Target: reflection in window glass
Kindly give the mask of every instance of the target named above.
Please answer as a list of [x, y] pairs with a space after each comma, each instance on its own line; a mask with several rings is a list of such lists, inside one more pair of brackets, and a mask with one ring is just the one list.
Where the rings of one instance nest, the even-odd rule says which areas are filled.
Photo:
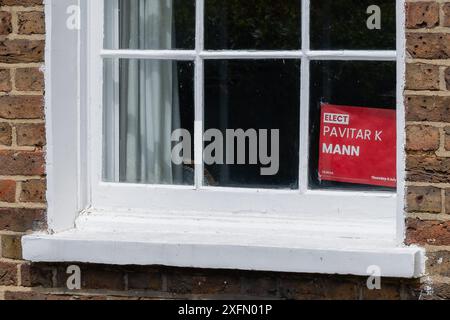
[[194, 168], [187, 162], [183, 165], [177, 165], [172, 162], [172, 154], [173, 144], [171, 140], [172, 132], [177, 129], [187, 129], [193, 138], [194, 108], [193, 88], [194, 66], [192, 62], [129, 59], [107, 59], [105, 63], [104, 75], [105, 79], [104, 94], [104, 179], [109, 182], [143, 183], [148, 184], [181, 184], [194, 185]]
[[206, 49], [214, 50], [231, 49], [276, 50], [300, 49], [301, 45], [301, 0], [285, 0], [281, 1], [265, 0], [205, 0], [205, 45]]
[[[225, 164], [229, 152], [225, 151], [222, 159], [224, 164], [216, 163], [206, 166], [206, 184], [226, 187], [273, 188], [296, 189], [298, 185], [299, 116], [300, 100], [299, 94], [300, 88], [300, 62], [295, 60], [215, 60], [205, 62], [205, 130], [218, 129], [225, 138], [224, 145], [230, 145], [231, 140], [227, 139], [226, 129], [236, 130], [241, 129], [245, 131], [254, 129], [257, 133], [251, 138], [246, 139], [245, 150], [246, 160], [244, 165], [237, 165], [237, 152], [233, 158], [234, 164]], [[256, 164], [251, 164], [250, 155], [252, 151], [249, 141], [257, 141], [257, 146], [253, 150], [258, 158]], [[270, 162], [265, 165], [259, 153], [263, 147], [268, 148], [265, 154], [271, 157]], [[270, 133], [279, 130], [279, 155], [276, 151], [275, 142]], [[260, 129], [268, 131], [267, 140], [262, 139]], [[261, 168], [273, 168], [272, 172], [262, 175]]]
[[396, 46], [396, 1], [392, 0], [311, 0], [311, 49], [316, 50], [336, 50], [340, 49], [355, 50], [395, 50]]
[[[396, 62], [314, 61], [311, 65], [310, 112], [310, 151], [309, 180], [311, 188], [353, 189], [362, 190], [393, 190], [391, 183], [381, 183], [377, 186], [372, 182], [362, 183], [355, 180], [355, 183], [332, 181], [321, 179], [319, 172], [320, 157], [343, 156], [337, 165], [342, 166], [355, 163], [353, 157], [364, 157], [368, 154], [357, 154], [363, 150], [350, 148], [354, 146], [380, 146], [378, 150], [370, 150], [370, 159], [360, 165], [343, 169], [348, 171], [347, 178], [355, 178], [359, 176], [350, 170], [362, 170], [361, 174], [373, 173], [373, 179], [392, 179], [396, 177], [380, 174], [379, 178], [370, 163], [378, 165], [386, 161], [395, 161], [395, 140], [394, 147], [387, 150], [381, 146], [390, 145], [385, 143], [395, 138], [390, 136], [393, 129], [395, 135], [395, 112], [391, 111], [396, 109]], [[329, 130], [335, 128], [334, 134], [325, 146], [321, 143], [324, 136], [324, 125], [327, 121]], [[395, 163], [384, 163], [390, 171], [395, 170]], [[370, 132], [355, 130], [353, 128], [371, 130]], [[353, 143], [339, 143], [339, 141], [357, 141]], [[324, 121], [324, 109], [328, 118]], [[330, 130], [325, 137], [330, 138]], [[342, 169], [336, 167], [337, 172]]]
[[105, 48], [111, 49], [194, 49], [195, 43], [195, 0], [105, 0], [105, 28], [106, 32], [105, 41]]

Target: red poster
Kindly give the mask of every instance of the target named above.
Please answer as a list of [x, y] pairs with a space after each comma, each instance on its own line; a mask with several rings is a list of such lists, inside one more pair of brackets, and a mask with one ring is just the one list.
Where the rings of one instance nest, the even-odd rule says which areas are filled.
[[321, 123], [319, 161], [319, 179], [324, 180], [360, 184], [392, 187], [396, 187], [396, 114], [395, 110], [322, 104], [321, 111]]

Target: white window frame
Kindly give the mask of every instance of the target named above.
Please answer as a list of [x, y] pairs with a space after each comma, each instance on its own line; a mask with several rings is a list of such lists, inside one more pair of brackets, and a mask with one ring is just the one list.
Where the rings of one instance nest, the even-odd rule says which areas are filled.
[[[196, 50], [103, 50], [103, 0], [48, 0], [45, 5], [47, 24], [46, 75], [48, 206], [49, 233], [23, 237], [24, 257], [33, 261], [73, 261], [120, 264], [156, 264], [211, 268], [253, 269], [274, 271], [335, 273], [365, 275], [369, 265], [379, 265], [384, 276], [408, 277], [419, 276], [423, 271], [423, 251], [419, 248], [404, 246], [404, 204], [405, 170], [404, 135], [405, 119], [403, 102], [405, 54], [404, 0], [397, 0], [397, 51], [312, 51], [309, 47], [309, 0], [302, 0], [302, 49], [297, 51], [204, 51], [203, 40], [204, 0], [196, 0]], [[203, 59], [225, 59], [258, 59], [273, 58], [301, 60], [301, 95], [299, 191], [203, 187], [202, 137], [203, 127]], [[102, 181], [102, 122], [103, 58], [132, 58], [195, 61], [195, 138], [196, 187], [106, 183]], [[397, 153], [397, 193], [380, 192], [324, 191], [308, 189], [309, 97], [309, 62], [315, 60], [397, 61], [397, 126], [398, 130]], [[63, 10], [71, 5], [81, 5], [81, 26], [88, 26], [79, 32], [60, 30], [65, 18], [51, 11]], [[75, 70], [66, 70], [68, 60], [75, 65]]]

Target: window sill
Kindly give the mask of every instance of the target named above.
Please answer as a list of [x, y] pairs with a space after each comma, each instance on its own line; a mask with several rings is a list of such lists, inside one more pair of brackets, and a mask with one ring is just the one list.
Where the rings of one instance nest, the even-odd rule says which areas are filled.
[[373, 221], [357, 222], [328, 220], [328, 225], [313, 219], [281, 219], [261, 214], [237, 214], [221, 215], [219, 219], [213, 215], [189, 214], [175, 214], [171, 215], [96, 212], [80, 215], [74, 229], [53, 234], [34, 234], [23, 237], [23, 253], [26, 260], [37, 262], [73, 262], [124, 265], [158, 265], [203, 268], [334, 274], [367, 276], [369, 266], [378, 266], [382, 277], [414, 278], [424, 274], [424, 254], [422, 248], [398, 246], [382, 221]]

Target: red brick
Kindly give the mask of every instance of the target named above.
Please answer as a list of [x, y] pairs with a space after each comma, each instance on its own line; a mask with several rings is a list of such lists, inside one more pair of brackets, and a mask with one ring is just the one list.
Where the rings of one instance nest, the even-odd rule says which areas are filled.
[[44, 75], [42, 71], [38, 68], [20, 68], [16, 70], [15, 79], [15, 85], [17, 90], [22, 91], [42, 91], [44, 88]]
[[18, 264], [16, 263], [11, 262], [3, 261], [0, 260], [0, 286], [12, 286], [17, 285], [18, 275]]
[[438, 275], [446, 277], [450, 277], [450, 251], [439, 251], [435, 252], [427, 252], [426, 270], [429, 274]]
[[0, 145], [6, 146], [10, 146], [12, 142], [12, 130], [11, 126], [7, 123], [0, 123]]
[[46, 142], [45, 129], [45, 124], [22, 124], [16, 126], [17, 138], [17, 144], [20, 146], [33, 146], [40, 147], [44, 146]]
[[0, 175], [23, 175], [27, 176], [32, 175], [45, 175], [44, 153], [40, 151], [33, 152], [23, 151], [18, 152], [12, 151], [0, 151], [0, 163], [2, 164], [0, 167]]
[[439, 66], [424, 64], [407, 64], [406, 77], [406, 89], [411, 90], [440, 90], [439, 80], [440, 82], [439, 71]]
[[412, 212], [421, 212], [440, 213], [442, 209], [442, 204], [441, 189], [433, 187], [423, 187], [409, 186], [407, 189], [407, 211]]
[[20, 201], [23, 202], [32, 202], [45, 203], [46, 197], [46, 184], [45, 180], [30, 180], [28, 181], [22, 182], [22, 188], [20, 196]]
[[21, 285], [25, 287], [40, 287], [51, 288], [54, 286], [53, 279], [56, 272], [56, 268], [54, 267], [43, 264], [26, 263], [21, 266]]
[[44, 58], [44, 51], [45, 45], [44, 41], [40, 40], [27, 40], [23, 39], [11, 40], [0, 40], [0, 63], [24, 63], [39, 62], [43, 62]]
[[407, 22], [406, 24], [407, 28], [412, 28], [416, 29], [419, 28], [431, 28], [437, 26], [439, 23], [439, 4], [434, 2], [413, 2], [406, 4], [406, 14]]
[[444, 76], [445, 76], [446, 85], [446, 89], [449, 90], [450, 90], [450, 68], [446, 68]]
[[450, 221], [420, 220], [422, 219], [407, 219], [407, 232], [406, 243], [409, 244], [431, 245], [442, 246], [446, 246], [450, 245]]
[[436, 33], [407, 33], [406, 37], [407, 41], [407, 50], [413, 58], [432, 59], [446, 59], [450, 58], [450, 34]]
[[22, 254], [21, 237], [20, 235], [16, 235], [4, 234], [6, 235], [1, 235], [1, 253], [3, 258], [13, 259], [18, 260], [22, 259]]
[[439, 129], [435, 127], [425, 126], [415, 126], [408, 126], [406, 130], [406, 149], [410, 151], [435, 151], [439, 149], [440, 143], [440, 134]]
[[436, 183], [450, 183], [450, 158], [446, 158], [429, 155], [415, 155], [409, 154], [406, 159], [407, 179], [409, 181], [423, 182]]
[[444, 15], [443, 22], [443, 26], [448, 27], [450, 27], [450, 3], [445, 3], [443, 6], [443, 11]]
[[44, 115], [43, 101], [43, 97], [39, 96], [0, 96], [0, 118], [9, 119], [43, 119]]
[[0, 92], [7, 92], [11, 91], [12, 87], [10, 79], [10, 70], [8, 69], [0, 69]]
[[12, 31], [11, 15], [9, 12], [1, 11], [0, 14], [0, 35], [7, 35], [11, 33]]
[[15, 202], [16, 184], [16, 182], [11, 180], [0, 180], [0, 202], [8, 202], [12, 203]]
[[221, 273], [218, 271], [211, 271], [206, 275], [200, 271], [189, 270], [182, 272], [171, 272], [167, 274], [167, 284], [169, 292], [177, 294], [208, 294], [212, 295], [223, 294], [240, 294], [240, 278], [227, 272]]
[[407, 121], [419, 121], [442, 122], [450, 122], [450, 97], [432, 96], [409, 96], [405, 98], [406, 110], [406, 117]]
[[0, 230], [3, 230], [16, 232], [41, 231], [45, 229], [46, 227], [45, 211], [40, 209], [27, 209], [5, 208], [0, 208]]
[[450, 189], [447, 189], [445, 192], [445, 210], [446, 214], [449, 214], [450, 216]]
[[19, 6], [28, 7], [37, 5], [41, 5], [43, 4], [43, 0], [0, 0], [0, 5], [5, 6]]
[[19, 34], [31, 35], [34, 34], [45, 34], [45, 21], [43, 12], [35, 11], [29, 12], [22, 12], [18, 13], [18, 18]]

